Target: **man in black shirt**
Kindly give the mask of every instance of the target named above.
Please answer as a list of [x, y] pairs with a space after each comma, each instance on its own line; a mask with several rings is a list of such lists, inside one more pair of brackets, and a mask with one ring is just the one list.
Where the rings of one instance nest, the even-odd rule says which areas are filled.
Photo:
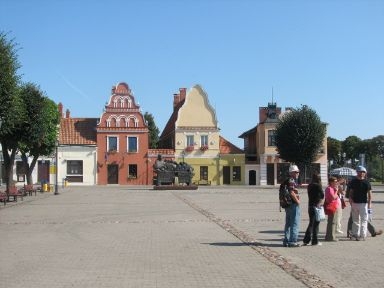
[[353, 222], [352, 227], [352, 232], [351, 239], [360, 240], [364, 240], [367, 236], [368, 211], [371, 207], [372, 195], [372, 191], [371, 185], [367, 179], [366, 181], [366, 168], [362, 166], [358, 166], [356, 169], [358, 176], [352, 180], [349, 185], [349, 200], [351, 205], [352, 219]]

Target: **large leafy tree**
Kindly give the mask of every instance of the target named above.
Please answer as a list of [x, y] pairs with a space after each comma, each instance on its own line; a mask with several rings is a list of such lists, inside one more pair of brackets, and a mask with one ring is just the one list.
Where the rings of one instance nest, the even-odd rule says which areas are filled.
[[304, 104], [301, 108], [297, 108], [285, 113], [279, 121], [276, 127], [276, 144], [278, 152], [281, 158], [288, 162], [294, 163], [303, 168], [308, 167], [316, 158], [323, 145], [324, 138], [326, 134], [326, 127], [324, 123], [322, 123], [316, 112]]
[[363, 152], [361, 151], [362, 145], [362, 141], [359, 137], [355, 136], [348, 136], [342, 143], [342, 149], [343, 153], [345, 153], [347, 159], [351, 160], [351, 164], [354, 165], [355, 159], [359, 159], [359, 154]]
[[153, 115], [147, 112], [145, 112], [144, 117], [147, 122], [149, 131], [149, 148], [150, 148], [154, 149], [158, 147], [159, 135], [160, 131], [159, 130], [155, 123]]
[[[28, 124], [24, 132], [24, 137], [19, 146], [23, 163], [26, 171], [27, 179], [27, 184], [32, 184], [32, 173], [39, 157], [43, 155], [48, 156], [52, 155], [56, 145], [56, 141], [58, 133], [58, 128], [60, 117], [57, 106], [53, 101], [46, 97], [39, 87], [31, 83], [26, 83], [21, 88], [21, 97], [26, 107], [26, 115]], [[31, 163], [27, 162], [29, 157], [33, 157]]]
[[20, 78], [17, 72], [20, 67], [17, 57], [17, 45], [13, 39], [9, 40], [8, 41], [7, 34], [0, 32], [0, 117], [2, 125], [0, 131], [0, 140], [2, 147], [5, 171], [5, 177], [7, 188], [12, 180], [13, 167], [19, 141], [22, 139], [22, 132], [27, 122], [25, 116], [25, 106], [20, 97], [20, 89], [18, 89]]

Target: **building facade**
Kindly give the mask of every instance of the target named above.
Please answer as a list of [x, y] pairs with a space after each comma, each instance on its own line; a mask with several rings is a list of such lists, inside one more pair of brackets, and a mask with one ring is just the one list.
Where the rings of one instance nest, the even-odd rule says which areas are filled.
[[[245, 163], [245, 185], [278, 185], [284, 180], [287, 175], [288, 168], [290, 164], [279, 158], [275, 141], [275, 129], [280, 117], [285, 113], [289, 113], [292, 108], [286, 108], [283, 113], [281, 107], [277, 107], [276, 103], [268, 103], [268, 107], [259, 107], [259, 122], [256, 126], [238, 136], [244, 139]], [[321, 173], [322, 184], [326, 186], [327, 172], [327, 136], [325, 136], [323, 142], [322, 148], [319, 152], [316, 159], [313, 164], [300, 174], [302, 183], [309, 183], [311, 177], [312, 171], [317, 171]]]
[[240, 185], [244, 184], [244, 152], [221, 136], [215, 111], [212, 107], [209, 102], [208, 96], [200, 85], [194, 85], [188, 92], [186, 88], [180, 88], [178, 94], [174, 94], [173, 105], [173, 112], [160, 136], [159, 146], [163, 148], [173, 149], [175, 152], [175, 157], [178, 162], [186, 162], [194, 168], [194, 173], [193, 182], [197, 184], [222, 185]]

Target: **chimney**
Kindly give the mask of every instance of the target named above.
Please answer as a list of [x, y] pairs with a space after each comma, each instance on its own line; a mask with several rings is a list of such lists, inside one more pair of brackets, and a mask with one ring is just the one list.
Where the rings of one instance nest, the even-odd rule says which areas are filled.
[[172, 95], [174, 96], [173, 106], [174, 110], [176, 106], [177, 106], [180, 101], [180, 96], [181, 95], [177, 94]]
[[183, 101], [185, 99], [186, 95], [186, 90], [188, 89], [184, 88], [180, 88], [179, 91], [180, 97], [180, 101]]
[[64, 118], [70, 118], [70, 111], [68, 108], [66, 111], [66, 117]]
[[267, 120], [268, 116], [268, 108], [266, 107], [259, 107], [259, 123], [263, 123]]
[[64, 117], [63, 116], [63, 106], [61, 102], [59, 102], [58, 107], [59, 115], [60, 113], [60, 118]]

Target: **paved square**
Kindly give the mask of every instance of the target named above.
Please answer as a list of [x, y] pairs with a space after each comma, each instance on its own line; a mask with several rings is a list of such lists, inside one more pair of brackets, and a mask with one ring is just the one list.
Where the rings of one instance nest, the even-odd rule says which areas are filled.
[[[384, 270], [383, 255], [383, 236], [370, 237], [364, 242], [348, 241], [344, 235], [337, 243], [324, 242], [322, 247], [282, 248], [284, 212], [279, 212], [276, 189], [246, 186], [228, 187], [204, 187], [191, 191], [160, 191], [147, 187], [112, 186], [78, 187], [70, 186], [56, 196], [49, 193], [26, 197], [23, 202], [9, 203], [0, 209], [0, 264], [2, 277], [0, 288], [82, 287], [269, 287], [382, 287], [381, 274]], [[374, 196], [374, 225], [379, 228], [384, 227], [384, 191], [378, 191], [382, 188], [376, 186]], [[306, 191], [302, 190], [302, 206], [301, 239], [308, 223]], [[343, 226], [344, 232], [350, 207], [344, 209]], [[326, 223], [320, 223], [320, 242], [324, 235]]]

